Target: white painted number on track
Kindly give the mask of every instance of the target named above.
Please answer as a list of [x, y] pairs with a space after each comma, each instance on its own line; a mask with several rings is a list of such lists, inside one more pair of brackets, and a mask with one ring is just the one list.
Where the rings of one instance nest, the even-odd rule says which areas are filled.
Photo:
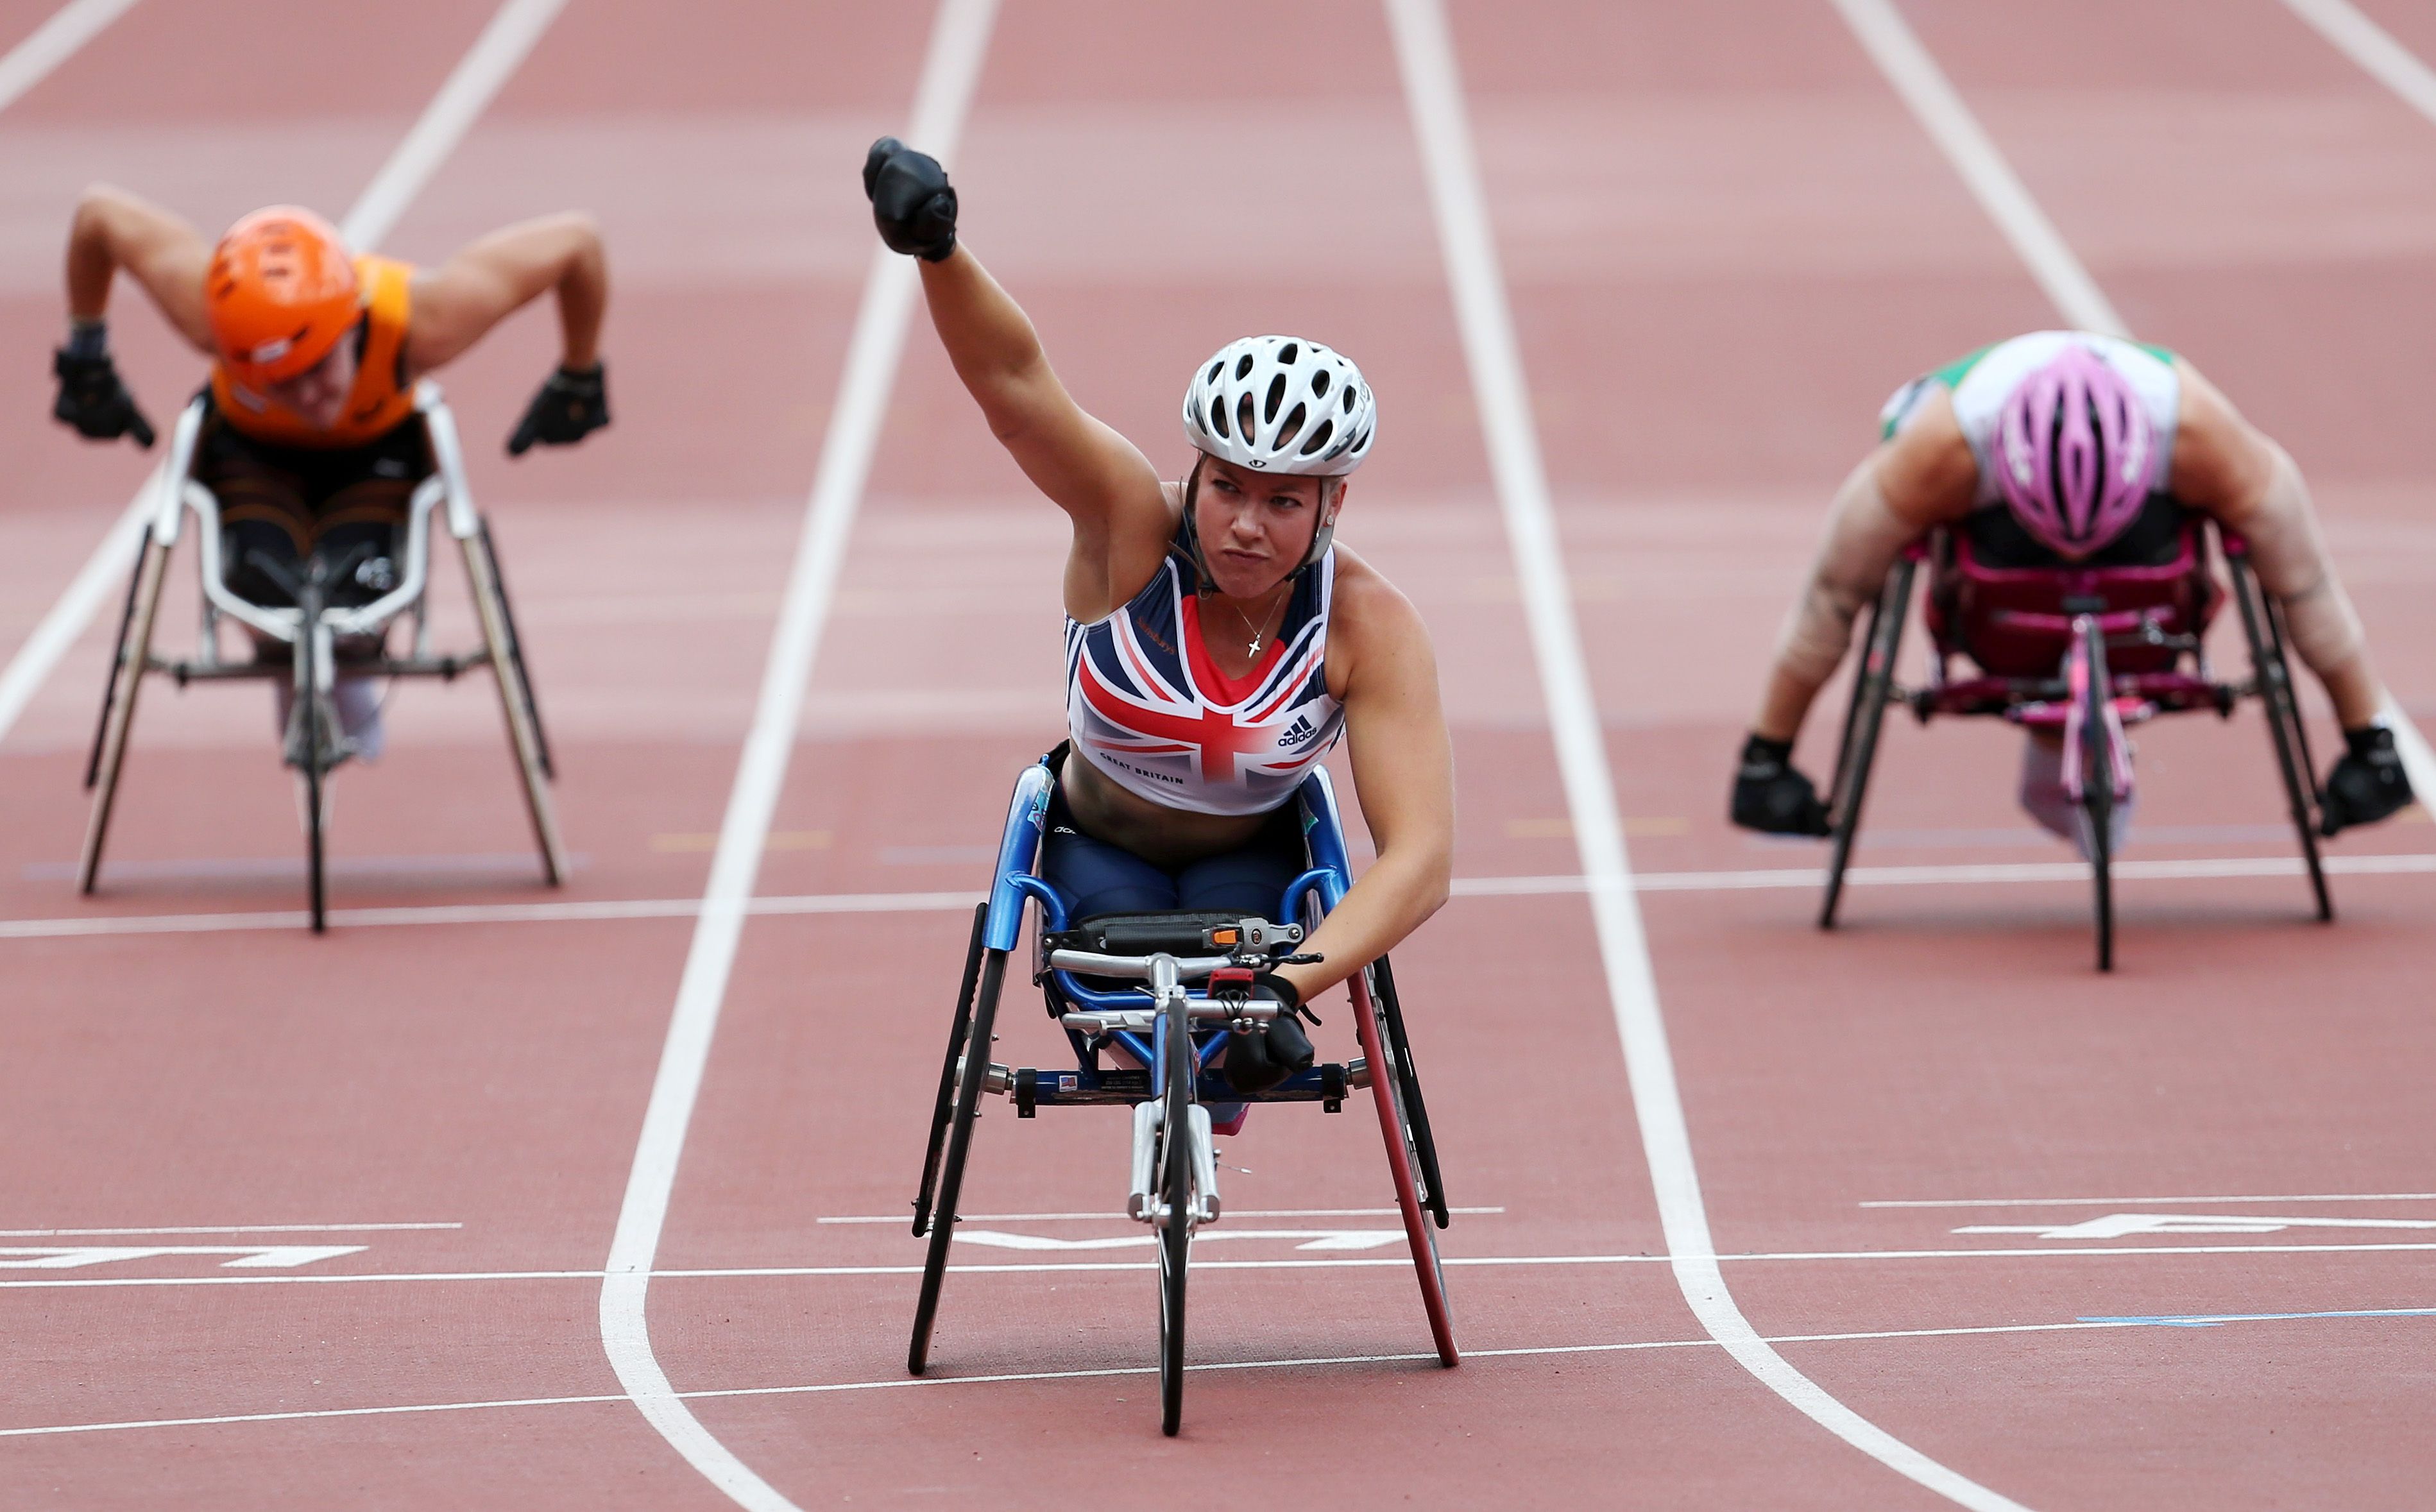
[[2436, 1221], [2378, 1218], [2228, 1216], [2182, 1213], [2165, 1214], [2131, 1212], [2114, 1214], [2064, 1225], [1969, 1225], [1952, 1230], [1958, 1234], [2032, 1234], [2047, 1240], [2110, 1240], [2137, 1235], [2261, 1234], [2306, 1228], [2436, 1229]]
[[79, 1246], [0, 1246], [0, 1269], [65, 1270], [103, 1264], [183, 1256], [232, 1256], [219, 1263], [225, 1268], [271, 1268], [289, 1269], [360, 1252], [368, 1246], [360, 1245], [87, 1245]]

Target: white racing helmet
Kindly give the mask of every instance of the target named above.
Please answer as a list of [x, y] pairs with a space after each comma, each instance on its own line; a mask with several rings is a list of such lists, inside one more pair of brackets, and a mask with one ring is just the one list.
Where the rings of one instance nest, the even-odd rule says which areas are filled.
[[[1239, 466], [1290, 476], [1341, 478], [1358, 467], [1370, 451], [1375, 430], [1375, 404], [1371, 391], [1354, 363], [1325, 345], [1294, 337], [1273, 335], [1240, 339], [1223, 348], [1196, 370], [1182, 406], [1182, 417], [1188, 440], [1201, 452]], [[1325, 513], [1302, 566], [1320, 560], [1333, 533], [1333, 510]]]

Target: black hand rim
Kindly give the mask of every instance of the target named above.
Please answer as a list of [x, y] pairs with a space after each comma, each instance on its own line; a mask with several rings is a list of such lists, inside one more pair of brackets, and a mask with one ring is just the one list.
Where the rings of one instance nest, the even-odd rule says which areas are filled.
[[325, 733], [322, 727], [316, 660], [317, 596], [308, 594], [300, 617], [294, 654], [301, 722], [302, 770], [305, 786], [304, 819], [307, 845], [308, 900], [311, 931], [317, 934], [325, 932], [324, 843], [322, 798]]
[[132, 624], [146, 563], [152, 542], [148, 526], [138, 543], [134, 568], [130, 573], [116, 634], [112, 643], [115, 651], [108, 670], [102, 702], [83, 782], [88, 792], [97, 785], [113, 708], [130, 659], [129, 636]]
[[512, 599], [486, 516], [478, 521], [478, 530], [498, 603], [502, 630], [523, 705], [535, 747], [535, 756], [543, 777], [555, 781], [554, 759], [537, 703], [537, 692], [523, 652]]
[[2278, 609], [2267, 597], [2246, 557], [2230, 558], [2235, 594], [2252, 659], [2253, 690], [2262, 704], [2277, 765], [2321, 922], [2331, 922], [2334, 914], [2319, 845], [2319, 811], [2323, 805], [2293, 692]]
[[1442, 1184], [1434, 1138], [1416, 1067], [1413, 1062], [1389, 957], [1382, 955], [1371, 965], [1374, 991], [1385, 1028], [1385, 1040], [1394, 1058], [1401, 1107], [1422, 1184], [1423, 1199], [1437, 1228], [1449, 1227], [1450, 1214]]
[[975, 996], [963, 1072], [960, 1076], [931, 1223], [928, 1244], [909, 1353], [909, 1372], [919, 1376], [926, 1368], [937, 1307], [956, 1220], [956, 1208], [988, 1065], [993, 1025], [1005, 972], [1007, 951], [987, 950]]
[[1173, 1437], [1179, 1432], [1183, 1391], [1187, 1268], [1191, 1237], [1192, 1168], [1189, 1109], [1192, 1102], [1194, 1055], [1185, 1003], [1179, 995], [1167, 1008], [1161, 1196], [1167, 1208], [1159, 1237], [1161, 1427], [1163, 1434]]

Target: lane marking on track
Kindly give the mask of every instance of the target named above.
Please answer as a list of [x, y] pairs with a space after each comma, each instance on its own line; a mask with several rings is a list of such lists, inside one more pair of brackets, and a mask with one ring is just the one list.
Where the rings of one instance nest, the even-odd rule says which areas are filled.
[[[1720, 1263], [1818, 1264], [1889, 1261], [2149, 1258], [2408, 1253], [2436, 1252], [2436, 1243], [2399, 1243], [2077, 1246], [1993, 1246], [1948, 1249], [1728, 1252], [1712, 1257]], [[320, 1275], [0, 1279], [0, 1291], [246, 1285], [600, 1281], [613, 1275], [603, 1270], [569, 1270], [354, 1273]], [[653, 1271], [653, 1280], [893, 1277], [921, 1275], [919, 1264], [715, 1267]], [[1667, 1254], [1448, 1257], [1441, 1262], [1448, 1267], [1546, 1267], [1671, 1264]], [[1406, 1258], [1195, 1260], [1195, 1267], [1213, 1270], [1409, 1269]], [[948, 1272], [960, 1275], [1013, 1275], [1156, 1270], [1156, 1261], [951, 1263]]]
[[[332, 909], [328, 920], [350, 928], [564, 923], [695, 918], [704, 911], [700, 898], [663, 898], [513, 904], [440, 905]], [[0, 940], [69, 938], [262, 930], [288, 931], [308, 921], [303, 911], [259, 911], [153, 915], [96, 915], [0, 919]], [[1847, 875], [1848, 886], [2028, 885], [2087, 881], [2086, 863], [2072, 862], [1853, 868]], [[750, 916], [966, 912], [984, 895], [980, 892], [775, 895], [754, 897], [740, 907]], [[1824, 881], [1818, 869], [1636, 873], [1628, 884], [1641, 893], [1697, 893], [1814, 889]], [[2274, 857], [2216, 860], [2117, 861], [2113, 869], [2117, 879], [2170, 881], [2298, 877], [2298, 859]], [[1453, 890], [1458, 898], [1529, 896], [1588, 893], [1587, 878], [1564, 874], [1456, 878]], [[2329, 876], [2436, 876], [2436, 855], [2401, 854], [2326, 858]]]
[[[1401, 1209], [1391, 1208], [1362, 1208], [1227, 1209], [1227, 1218], [1399, 1217]], [[961, 1223], [1003, 1222], [1130, 1221], [1121, 1211], [1033, 1213], [959, 1214]], [[814, 1222], [820, 1225], [910, 1225], [909, 1218], [901, 1214], [817, 1217]], [[1450, 1208], [1450, 1216], [1498, 1215], [1507, 1211], [1504, 1207]]]
[[464, 1226], [461, 1223], [432, 1222], [425, 1223], [364, 1223], [192, 1226], [0, 1229], [0, 1238], [98, 1237], [131, 1236], [262, 1234], [434, 1230], [459, 1230]]
[[1384, 0], [1497, 491], [1503, 508], [1571, 817], [1644, 1148], [1678, 1287], [1705, 1330], [1751, 1375], [1812, 1420], [1912, 1482], [1976, 1512], [2023, 1512], [2019, 1504], [1936, 1461], [1863, 1417], [1803, 1375], [1757, 1334], [1731, 1295], [1716, 1261], [1635, 892], [1595, 696], [1587, 669], [1522, 362], [1476, 163], [1452, 40], [1437, 0]]
[[[648, 1289], [678, 1169], [774, 812], [800, 728], [803, 706], [845, 549], [881, 431], [918, 284], [914, 262], [876, 245], [768, 656], [753, 721], [739, 763], [620, 1208], [599, 1302], [600, 1335], [614, 1372], [650, 1424], [717, 1488], [750, 1512], [797, 1512], [792, 1503], [705, 1429], [670, 1384], [652, 1347], [647, 1312]], [[981, 70], [996, 13], [996, 0], [939, 0], [906, 136], [943, 160], [951, 160]]]
[[136, 0], [69, 0], [0, 59], [0, 110], [5, 110], [136, 4]]
[[[1381, 1229], [1266, 1230], [1218, 1226], [1195, 1230], [1195, 1243], [1222, 1241], [1293, 1241], [1295, 1249], [1305, 1252], [1370, 1250], [1402, 1243], [1406, 1238], [1401, 1228]], [[952, 1237], [957, 1243], [1026, 1251], [1085, 1252], [1146, 1247], [1156, 1244], [1161, 1236], [1148, 1228], [1117, 1236], [1070, 1239], [962, 1227], [962, 1218]]]
[[2436, 1229], [2436, 1220], [2387, 1218], [2213, 1215], [2209, 1214], [2119, 1212], [2067, 1225], [1973, 1225], [1951, 1229], [1954, 1234], [2029, 1234], [2049, 1240], [2086, 1239], [2117, 1239], [2134, 1235], [2217, 1234], [2268, 1234], [2297, 1228], [2398, 1229], [2414, 1230]]
[[[2084, 1318], [2064, 1322], [1771, 1335], [1762, 1342], [1776, 1345], [1949, 1339], [2090, 1331], [2151, 1327], [2205, 1327], [2224, 1323], [2436, 1316], [2436, 1308], [2312, 1312]], [[187, 1428], [321, 1419], [619, 1403], [633, 1399], [618, 1393], [274, 1412], [0, 1428], [0, 1437], [45, 1436], [161, 1428]], [[689, 1400], [813, 1395], [1032, 1382], [1077, 1382], [1157, 1375], [1156, 1366], [1123, 1366], [964, 1376], [934, 1374], [858, 1382], [695, 1390], [677, 1394]], [[1466, 1349], [1467, 1361], [1519, 1360], [1719, 1347], [1718, 1340], [1704, 1338]], [[1187, 1364], [1187, 1372], [1209, 1374], [1436, 1362], [1435, 1353], [1375, 1354]]]
[[196, 1256], [226, 1256], [222, 1267], [287, 1269], [364, 1252], [365, 1245], [142, 1245], [0, 1246], [0, 1270], [64, 1270], [148, 1260]]
[[[374, 251], [545, 31], [566, 0], [506, 0], [360, 195], [340, 226], [343, 236], [359, 252]], [[157, 463], [88, 560], [0, 672], [0, 740], [4, 740], [57, 664], [88, 626], [114, 582], [128, 573], [144, 528], [147, 508], [161, 478]]]
[[[2076, 327], [2128, 338], [2132, 332], [1891, 0], [1832, 0], [1860, 43], [2004, 235], [2059, 313]], [[2286, 0], [2287, 4], [2362, 66], [2436, 121], [2436, 96], [2425, 66], [2343, 0]], [[2380, 714], [2392, 728], [2410, 781], [2424, 802], [2436, 793], [2436, 752], [2391, 693]]]
[[2399, 1193], [2332, 1193], [2269, 1195], [1936, 1199], [1862, 1201], [1856, 1205], [1863, 1208], [2004, 1208], [2044, 1207], [2104, 1207], [2128, 1208], [2168, 1205], [2222, 1205], [2256, 1203], [2436, 1201], [2436, 1192], [2407, 1192]]

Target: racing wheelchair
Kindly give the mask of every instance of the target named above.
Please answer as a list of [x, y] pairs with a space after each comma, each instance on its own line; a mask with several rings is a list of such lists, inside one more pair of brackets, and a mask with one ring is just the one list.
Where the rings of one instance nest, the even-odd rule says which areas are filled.
[[[1352, 883], [1329, 773], [1314, 769], [1296, 794], [1309, 866], [1285, 888], [1277, 921], [1186, 912], [1069, 919], [1070, 902], [1035, 871], [1055, 776], [1044, 757], [1018, 777], [1007, 815], [989, 898], [977, 910], [935, 1103], [912, 1232], [929, 1239], [908, 1359], [912, 1374], [925, 1371], [976, 1118], [985, 1096], [1005, 1097], [1024, 1119], [1045, 1106], [1131, 1105], [1134, 1117], [1127, 1215], [1157, 1232], [1162, 1431], [1172, 1437], [1180, 1428], [1187, 1269], [1194, 1231], [1221, 1216], [1209, 1104], [1318, 1103], [1330, 1113], [1366, 1089], [1381, 1121], [1395, 1192], [1437, 1358], [1447, 1367], [1458, 1363], [1435, 1232], [1450, 1221], [1436, 1150], [1389, 963], [1383, 955], [1348, 981], [1361, 1054], [1348, 1064], [1316, 1064], [1266, 1091], [1247, 1094], [1227, 1084], [1216, 1064], [1233, 1024], [1250, 1028], [1278, 1010], [1227, 991], [1253, 969], [1294, 961], [1296, 948]], [[1028, 909], [1037, 909], [1033, 974], [1076, 1060], [1072, 1069], [1033, 1069], [991, 1061], [1000, 997]]]
[[[148, 510], [134, 572], [130, 581], [84, 782], [94, 798], [77, 876], [80, 892], [94, 893], [140, 690], [147, 673], [163, 673], [178, 682], [291, 679], [282, 757], [302, 778], [310, 925], [317, 934], [325, 929], [323, 790], [335, 769], [357, 753], [339, 721], [335, 699], [339, 676], [452, 679], [478, 667], [491, 669], [500, 696], [545, 877], [555, 887], [568, 869], [548, 788], [553, 765], [487, 524], [473, 504], [454, 422], [436, 386], [426, 381], [415, 389], [416, 412], [427, 439], [431, 470], [411, 494], [393, 586], [361, 606], [334, 604], [331, 592], [369, 556], [368, 546], [333, 560], [317, 551], [293, 573], [257, 554], [251, 563], [292, 596], [293, 608], [259, 605], [230, 590], [218, 500], [191, 473], [209, 402], [200, 395], [181, 414]], [[479, 648], [458, 653], [432, 652], [426, 598], [435, 514], [461, 547], [481, 637]], [[189, 513], [194, 519], [200, 582], [200, 625], [194, 652], [185, 657], [161, 656], [152, 646], [168, 564]], [[223, 660], [218, 631], [223, 617], [253, 634], [258, 646], [287, 649], [288, 656]], [[408, 655], [391, 654], [387, 633], [401, 617], [414, 622]], [[343, 656], [341, 648], [368, 647], [371, 654]]]
[[[2010, 567], [1981, 562], [1966, 530], [1940, 530], [1901, 557], [1862, 627], [1862, 658], [1853, 683], [1828, 800], [1831, 849], [1819, 926], [1833, 929], [1886, 712], [1890, 704], [1906, 705], [1921, 724], [1939, 715], [1992, 716], [2061, 737], [2064, 793], [2077, 808], [2093, 876], [2097, 963], [2102, 972], [2114, 965], [2113, 815], [2132, 799], [2133, 773], [2127, 729], [2159, 715], [2205, 709], [2228, 719], [2244, 696], [2260, 701], [2320, 921], [2331, 921], [2334, 912], [2316, 840], [2323, 803], [2290, 671], [2282, 607], [2260, 584], [2245, 542], [2199, 516], [2185, 515], [2172, 555], [2156, 565]], [[2211, 564], [2222, 556], [2247, 644], [2251, 675], [2238, 682], [2220, 679], [2210, 667], [2202, 638], [2225, 591]], [[1927, 683], [1908, 689], [1894, 679], [1917, 572], [1929, 565], [1923, 614], [1931, 641]], [[1970, 662], [1972, 675], [1954, 674], [1958, 656]]]

